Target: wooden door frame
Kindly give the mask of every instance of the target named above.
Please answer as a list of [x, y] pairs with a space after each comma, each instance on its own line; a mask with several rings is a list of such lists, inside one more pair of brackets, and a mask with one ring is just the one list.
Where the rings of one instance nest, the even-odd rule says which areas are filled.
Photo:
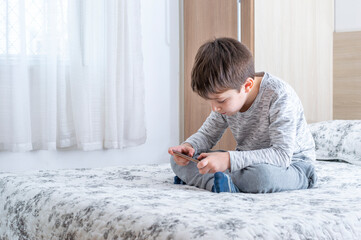
[[241, 42], [245, 44], [250, 50], [251, 51], [253, 56], [254, 56], [254, 52], [255, 48], [254, 49], [255, 44], [254, 33], [254, 0], [238, 0], [240, 1], [242, 6], [241, 9]]

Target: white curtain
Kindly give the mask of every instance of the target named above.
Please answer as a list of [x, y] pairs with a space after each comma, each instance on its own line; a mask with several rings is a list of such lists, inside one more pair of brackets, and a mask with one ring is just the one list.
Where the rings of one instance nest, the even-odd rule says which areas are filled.
[[144, 109], [144, 84], [141, 43], [140, 0], [4, 0], [0, 5], [0, 150], [21, 151], [44, 149], [76, 148], [84, 150], [91, 150], [135, 146], [145, 142], [146, 136]]

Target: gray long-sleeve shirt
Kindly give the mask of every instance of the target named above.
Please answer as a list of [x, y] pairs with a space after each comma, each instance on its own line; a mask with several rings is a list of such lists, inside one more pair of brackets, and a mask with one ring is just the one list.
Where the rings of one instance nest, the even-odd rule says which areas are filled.
[[236, 171], [251, 165], [265, 163], [284, 167], [288, 167], [292, 160], [301, 160], [310, 161], [315, 160], [315, 144], [306, 122], [301, 101], [290, 85], [269, 73], [265, 73], [261, 82], [260, 88], [256, 98], [249, 109], [244, 112], [239, 112], [232, 116], [225, 116], [216, 112], [212, 111], [199, 130], [185, 141], [189, 143], [195, 148], [197, 153], [206, 151], [212, 148], [220, 139], [227, 127], [230, 127], [231, 131], [237, 142], [237, 146], [235, 151], [229, 151], [231, 167], [231, 171]]

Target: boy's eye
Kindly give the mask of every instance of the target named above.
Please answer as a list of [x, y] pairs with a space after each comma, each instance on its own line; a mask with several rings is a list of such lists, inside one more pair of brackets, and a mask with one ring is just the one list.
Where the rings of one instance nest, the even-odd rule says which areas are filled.
[[226, 100], [227, 99], [220, 101], [216, 101], [219, 103], [224, 103]]

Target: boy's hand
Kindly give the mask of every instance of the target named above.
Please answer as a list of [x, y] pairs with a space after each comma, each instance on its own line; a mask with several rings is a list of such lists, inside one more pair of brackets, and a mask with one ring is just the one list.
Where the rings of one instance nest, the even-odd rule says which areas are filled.
[[203, 160], [197, 164], [198, 170], [199, 168], [199, 173], [204, 174], [208, 173], [223, 172], [230, 168], [230, 156], [228, 152], [213, 152], [209, 153], [202, 153], [198, 158], [198, 160]]
[[180, 157], [174, 155], [173, 150], [176, 151], [180, 152], [191, 157], [193, 157], [195, 150], [190, 144], [186, 143], [173, 147], [171, 147], [168, 149], [168, 153], [172, 155], [174, 157], [174, 161], [175, 161], [177, 165], [184, 166], [188, 165], [190, 161]]

